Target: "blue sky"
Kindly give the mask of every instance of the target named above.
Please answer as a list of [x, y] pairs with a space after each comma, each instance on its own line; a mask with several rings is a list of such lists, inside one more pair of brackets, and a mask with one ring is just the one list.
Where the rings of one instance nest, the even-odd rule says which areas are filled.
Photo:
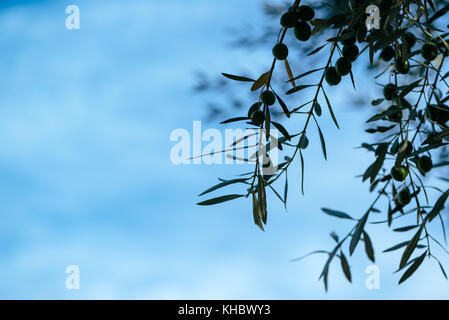
[[[212, 299], [411, 298], [447, 298], [448, 283], [444, 281], [435, 264], [429, 262], [408, 282], [397, 288], [398, 275], [392, 275], [399, 258], [397, 254], [377, 255], [381, 276], [381, 290], [370, 291], [365, 288], [365, 267], [370, 264], [359, 247], [352, 261], [354, 285], [347, 284], [338, 265], [332, 267], [330, 277], [330, 292], [326, 294], [317, 279], [325, 258], [319, 255], [295, 264], [288, 260], [316, 249], [331, 248], [330, 230], [345, 232], [352, 226], [321, 214], [320, 206], [342, 209], [357, 217], [363, 213], [372, 197], [355, 177], [371, 159], [362, 151], [353, 149], [364, 137], [362, 124], [367, 115], [341, 103], [350, 83], [332, 91], [342, 129], [336, 130], [327, 114], [323, 118], [323, 130], [327, 136], [329, 161], [324, 162], [316, 136], [306, 154], [306, 196], [299, 196], [299, 167], [293, 167], [290, 174], [290, 201], [287, 213], [273, 197], [267, 230], [264, 234], [252, 224], [250, 202], [242, 200], [216, 207], [197, 207], [197, 194], [220, 178], [242, 172], [233, 166], [175, 166], [170, 161], [170, 132], [177, 128], [191, 129], [193, 120], [202, 120], [205, 114], [203, 97], [192, 95], [193, 73], [199, 69], [213, 73], [237, 71], [244, 64], [258, 71], [271, 59], [269, 50], [245, 54], [240, 50], [228, 50], [225, 29], [231, 24], [261, 19], [259, 1], [215, 1], [82, 0], [78, 1], [38, 1], [6, 2], [0, 12], [0, 134], [0, 213], [0, 298], [41, 299], [208, 299]], [[385, 233], [384, 227], [369, 226], [377, 253], [405, 238]], [[65, 30], [65, 6], [76, 3], [81, 9], [81, 30]], [[81, 268], [81, 290], [65, 289], [65, 267], [73, 264]]]

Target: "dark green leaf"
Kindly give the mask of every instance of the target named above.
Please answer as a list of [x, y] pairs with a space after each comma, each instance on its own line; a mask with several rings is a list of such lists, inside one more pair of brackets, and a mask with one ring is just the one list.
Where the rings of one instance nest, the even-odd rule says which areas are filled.
[[[325, 69], [323, 68], [320, 68], [316, 69], [310, 70], [299, 75], [293, 78], [293, 80], [296, 80], [306, 76], [320, 70]], [[289, 80], [285, 82], [290, 82], [290, 80]]]
[[304, 160], [301, 150], [300, 152], [301, 168], [301, 191], [304, 196]]
[[400, 277], [399, 284], [400, 284], [409, 278], [419, 267], [422, 263], [427, 253], [427, 251], [426, 251], [407, 269], [401, 278]]
[[287, 117], [288, 118], [290, 118], [290, 113], [287, 106], [283, 100], [276, 94], [275, 94], [278, 101], [284, 113]]
[[249, 82], [253, 82], [256, 81], [252, 79], [247, 77], [240, 76], [224, 73], [222, 73], [222, 75], [230, 79], [237, 81]]
[[319, 133], [321, 145], [323, 154], [325, 159], [327, 160], [327, 156], [325, 140], [321, 130], [319, 126], [317, 124], [317, 126]]
[[446, 191], [446, 192], [442, 194], [436, 202], [433, 208], [429, 214], [428, 217], [429, 222], [433, 220], [440, 212], [444, 207], [444, 205], [447, 200], [449, 196], [449, 190]]
[[220, 122], [220, 124], [224, 124], [234, 122], [246, 120], [250, 120], [249, 119], [248, 117], [236, 117], [234, 118], [228, 119], [224, 121]]
[[323, 45], [315, 49], [306, 55], [309, 56], [310, 56], [318, 52], [328, 44], [324, 44], [326, 45]]
[[422, 230], [424, 226], [424, 223], [423, 223], [411, 240], [404, 251], [400, 261], [399, 269], [401, 269], [405, 266], [415, 249], [418, 243]]
[[370, 103], [374, 106], [376, 106], [382, 103], [384, 100], [383, 98], [379, 98], [379, 99], [374, 100]]
[[443, 276], [447, 279], [448, 279], [447, 276], [447, 275], [444, 268], [443, 268], [442, 264], [438, 261], [439, 266], [443, 274]]
[[317, 102], [315, 102], [313, 106], [315, 113], [319, 116], [323, 115], [322, 114], [322, 110], [320, 104]]
[[350, 220], [354, 220], [351, 216], [343, 212], [326, 208], [321, 208], [322, 211], [327, 214], [338, 218], [348, 219]]
[[402, 242], [398, 244], [394, 245], [394, 246], [384, 250], [383, 252], [385, 253], [388, 252], [394, 251], [403, 247], [407, 245], [410, 241], [405, 241], [403, 242]]
[[407, 226], [394, 229], [393, 231], [398, 232], [404, 232], [414, 229], [418, 227], [418, 225], [409, 225], [411, 226]]
[[197, 205], [208, 206], [208, 205], [212, 205], [228, 201], [243, 197], [244, 197], [244, 195], [236, 194], [229, 194], [231, 195], [227, 195], [214, 198], [197, 203]]
[[351, 240], [349, 249], [350, 251], [350, 255], [352, 255], [359, 241], [365, 226], [366, 222], [368, 218], [368, 213], [366, 213], [359, 221], [356, 226], [354, 233]]
[[288, 90], [286, 93], [288, 95], [294, 93], [295, 93], [304, 89], [315, 86], [316, 85], [300, 85]]
[[224, 181], [206, 190], [199, 195], [200, 196], [201, 196], [208, 193], [213, 191], [231, 184], [239, 183], [244, 182], [248, 180], [247, 178], [239, 178], [241, 179], [236, 179]]
[[370, 238], [368, 234], [364, 231], [363, 232], [363, 237], [365, 245], [365, 251], [369, 259], [374, 263], [375, 261], [374, 249]]
[[291, 140], [291, 138], [287, 130], [279, 123], [272, 121], [271, 123], [280, 131], [285, 138], [287, 138], [287, 140]]
[[341, 266], [345, 276], [349, 282], [352, 282], [351, 278], [351, 274], [349, 265], [347, 260], [345, 256], [341, 250], [340, 257], [341, 255]]
[[330, 235], [335, 241], [336, 242], [338, 243], [339, 239], [338, 235], [334, 232], [331, 232]]
[[406, 88], [402, 90], [399, 96], [399, 98], [403, 98], [404, 97], [409, 93], [416, 87], [418, 86], [422, 79], [420, 79], [416, 81], [407, 86]]
[[255, 194], [253, 193], [252, 192], [253, 211], [253, 215], [254, 223], [263, 231], [264, 231], [263, 224], [262, 224], [259, 212], [258, 204], [258, 200]]
[[337, 128], [340, 129], [336, 118], [331, 106], [330, 102], [324, 90], [322, 91], [323, 93], [329, 109], [329, 111], [334, 122]]

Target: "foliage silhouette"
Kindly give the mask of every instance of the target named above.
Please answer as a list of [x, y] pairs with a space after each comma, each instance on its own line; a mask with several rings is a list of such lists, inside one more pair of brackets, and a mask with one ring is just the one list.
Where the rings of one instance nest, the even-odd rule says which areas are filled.
[[[449, 99], [447, 78], [449, 74], [445, 63], [449, 54], [449, 35], [447, 23], [449, 15], [449, 1], [423, 0], [359, 0], [324, 2], [295, 0], [288, 6], [265, 5], [265, 12], [274, 23], [259, 37], [241, 37], [236, 43], [245, 47], [263, 46], [271, 40], [273, 60], [260, 75], [253, 77], [223, 73], [227, 80], [247, 83], [249, 90], [260, 92], [259, 100], [248, 103], [236, 102], [236, 105], [251, 105], [248, 111], [234, 115], [233, 121], [242, 121], [259, 130], [258, 140], [264, 135], [269, 138], [269, 129], [275, 127], [285, 136], [279, 140], [280, 147], [291, 151], [273, 174], [263, 175], [265, 160], [270, 160], [270, 149], [260, 150], [263, 162], [256, 156], [254, 171], [241, 175], [238, 179], [224, 180], [201, 195], [232, 185], [242, 185], [244, 192], [237, 194], [224, 195], [200, 202], [199, 205], [210, 205], [245, 197], [251, 198], [254, 222], [263, 231], [268, 216], [266, 191], [272, 192], [287, 206], [288, 168], [297, 159], [301, 166], [301, 183], [303, 191], [306, 159], [303, 152], [311, 142], [320, 141], [324, 157], [327, 158], [326, 141], [318, 122], [324, 104], [336, 127], [344, 126], [344, 122], [339, 123], [332, 106], [332, 97], [327, 94], [328, 86], [338, 86], [344, 77], [349, 77], [355, 89], [357, 83], [355, 75], [357, 62], [378, 73], [371, 82], [383, 81], [382, 96], [372, 101], [371, 105], [377, 110], [367, 121], [367, 132], [373, 135], [374, 142], [361, 144], [361, 148], [372, 154], [374, 160], [359, 177], [368, 184], [370, 192], [377, 194], [362, 216], [357, 219], [342, 211], [322, 207], [322, 212], [353, 224], [350, 230], [342, 239], [333, 232], [331, 236], [336, 242], [334, 249], [312, 252], [328, 255], [320, 276], [327, 291], [329, 269], [333, 260], [340, 259], [340, 266], [348, 282], [352, 280], [348, 256], [352, 256], [359, 243], [363, 242], [368, 259], [375, 261], [373, 245], [366, 229], [368, 223], [384, 224], [390, 229], [394, 219], [400, 222], [402, 217], [415, 215], [415, 224], [396, 227], [392, 232], [414, 232], [410, 239], [383, 251], [403, 250], [398, 271], [402, 273], [399, 285], [415, 273], [426, 259], [435, 261], [446, 279], [446, 271], [432, 250], [435, 245], [448, 253], [442, 244], [430, 233], [429, 226], [434, 220], [441, 225], [445, 241], [444, 206], [449, 196], [449, 191], [422, 182], [430, 176], [443, 175], [448, 165], [446, 149], [449, 139], [449, 108], [446, 104]], [[292, 47], [304, 50], [300, 60], [311, 59], [305, 64], [309, 69], [296, 76], [291, 71], [298, 63], [289, 63], [289, 51]], [[367, 30], [365, 23], [368, 17], [366, 7], [376, 4], [380, 12], [380, 28]], [[289, 133], [284, 126], [274, 120], [288, 121], [292, 116], [304, 118], [304, 126], [299, 132]], [[313, 99], [303, 102], [302, 90], [314, 90]], [[197, 86], [197, 90], [213, 90], [213, 86], [204, 81]], [[373, 213], [383, 213], [386, 218], [381, 221], [371, 222]], [[296, 107], [284, 102], [284, 97], [296, 96]], [[319, 75], [317, 84], [306, 80], [311, 75]], [[276, 70], [285, 76], [280, 80], [273, 77]], [[377, 208], [382, 198], [386, 204], [383, 210]], [[310, 126], [316, 126], [318, 135], [311, 134]], [[218, 89], [227, 86], [227, 82], [219, 82]], [[440, 181], [447, 186], [449, 179], [442, 177]], [[285, 177], [285, 183], [281, 183], [280, 177]], [[346, 244], [349, 255], [344, 254]]]

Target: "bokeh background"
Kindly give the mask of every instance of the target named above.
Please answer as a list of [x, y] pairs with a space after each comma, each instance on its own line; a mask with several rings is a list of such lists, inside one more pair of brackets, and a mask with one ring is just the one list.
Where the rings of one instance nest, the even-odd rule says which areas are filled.
[[[177, 128], [191, 129], [193, 120], [203, 120], [203, 127], [218, 127], [216, 122], [206, 122], [204, 96], [193, 95], [194, 70], [237, 73], [241, 66], [258, 73], [271, 59], [271, 50], [233, 50], [227, 44], [227, 27], [247, 23], [256, 25], [263, 19], [260, 0], [152, 0], [1, 1], [0, 9], [0, 299], [219, 299], [367, 299], [448, 298], [449, 287], [434, 261], [429, 261], [407, 282], [397, 287], [400, 274], [394, 274], [401, 253], [379, 254], [385, 249], [412, 236], [401, 234], [393, 235], [380, 225], [369, 226], [380, 271], [380, 290], [367, 290], [365, 268], [371, 264], [360, 245], [351, 261], [353, 284], [346, 283], [338, 262], [331, 268], [328, 294], [317, 280], [326, 257], [316, 255], [296, 264], [289, 260], [317, 249], [331, 249], [334, 241], [327, 235], [334, 230], [344, 235], [353, 225], [320, 213], [321, 206], [343, 210], [358, 218], [374, 198], [356, 177], [372, 159], [366, 152], [353, 148], [369, 137], [363, 132], [367, 111], [348, 106], [343, 93], [352, 85], [348, 79], [332, 95], [342, 130], [335, 129], [328, 115], [323, 115], [322, 127], [327, 137], [329, 161], [324, 161], [316, 136], [306, 152], [306, 195], [301, 197], [299, 186], [300, 169], [296, 166], [289, 171], [290, 189], [288, 211], [273, 197], [269, 209], [269, 223], [264, 234], [252, 223], [250, 203], [244, 199], [213, 207], [197, 207], [198, 194], [221, 178], [242, 172], [242, 167], [219, 165], [173, 165], [170, 160], [170, 133]], [[81, 30], [65, 29], [65, 7], [73, 3], [81, 9]], [[81, 273], [81, 290], [66, 290], [66, 265], [79, 265]]]

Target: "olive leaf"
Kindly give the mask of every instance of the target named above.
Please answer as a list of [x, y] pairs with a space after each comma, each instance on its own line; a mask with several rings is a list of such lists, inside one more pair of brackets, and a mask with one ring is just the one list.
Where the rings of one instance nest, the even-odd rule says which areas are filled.
[[407, 245], [400, 260], [399, 269], [401, 269], [405, 266], [418, 244], [419, 239], [424, 226], [424, 222], [420, 227], [416, 233]]
[[271, 71], [270, 71], [263, 73], [253, 84], [250, 91], [255, 91], [259, 89], [265, 85], [268, 81], [271, 75]]
[[351, 240], [349, 249], [350, 251], [350, 255], [352, 255], [359, 241], [363, 231], [368, 218], [369, 212], [367, 212], [359, 221], [357, 224]]
[[426, 251], [417, 259], [414, 262], [404, 273], [402, 277], [400, 279], [398, 284], [400, 284], [402, 283], [410, 277], [419, 267], [422, 263], [427, 253], [427, 251]]
[[347, 260], [345, 256], [341, 250], [340, 255], [341, 259], [341, 266], [345, 276], [349, 282], [352, 282], [351, 277], [351, 273], [349, 265]]
[[363, 232], [363, 237], [365, 245], [365, 251], [369, 259], [374, 263], [375, 261], [374, 249], [372, 243], [372, 242], [368, 234], [364, 231]]
[[325, 208], [321, 208], [322, 211], [327, 214], [335, 217], [345, 219], [354, 220], [351, 216], [346, 213], [339, 211], [331, 209]]
[[234, 75], [226, 73], [222, 73], [222, 75], [228, 78], [236, 81], [249, 82], [253, 82], [256, 81], [252, 79], [247, 77]]
[[209, 205], [213, 205], [224, 202], [232, 200], [239, 198], [244, 197], [244, 195], [236, 194], [229, 194], [231, 195], [227, 195], [214, 198], [197, 203], [197, 205], [207, 206]]

